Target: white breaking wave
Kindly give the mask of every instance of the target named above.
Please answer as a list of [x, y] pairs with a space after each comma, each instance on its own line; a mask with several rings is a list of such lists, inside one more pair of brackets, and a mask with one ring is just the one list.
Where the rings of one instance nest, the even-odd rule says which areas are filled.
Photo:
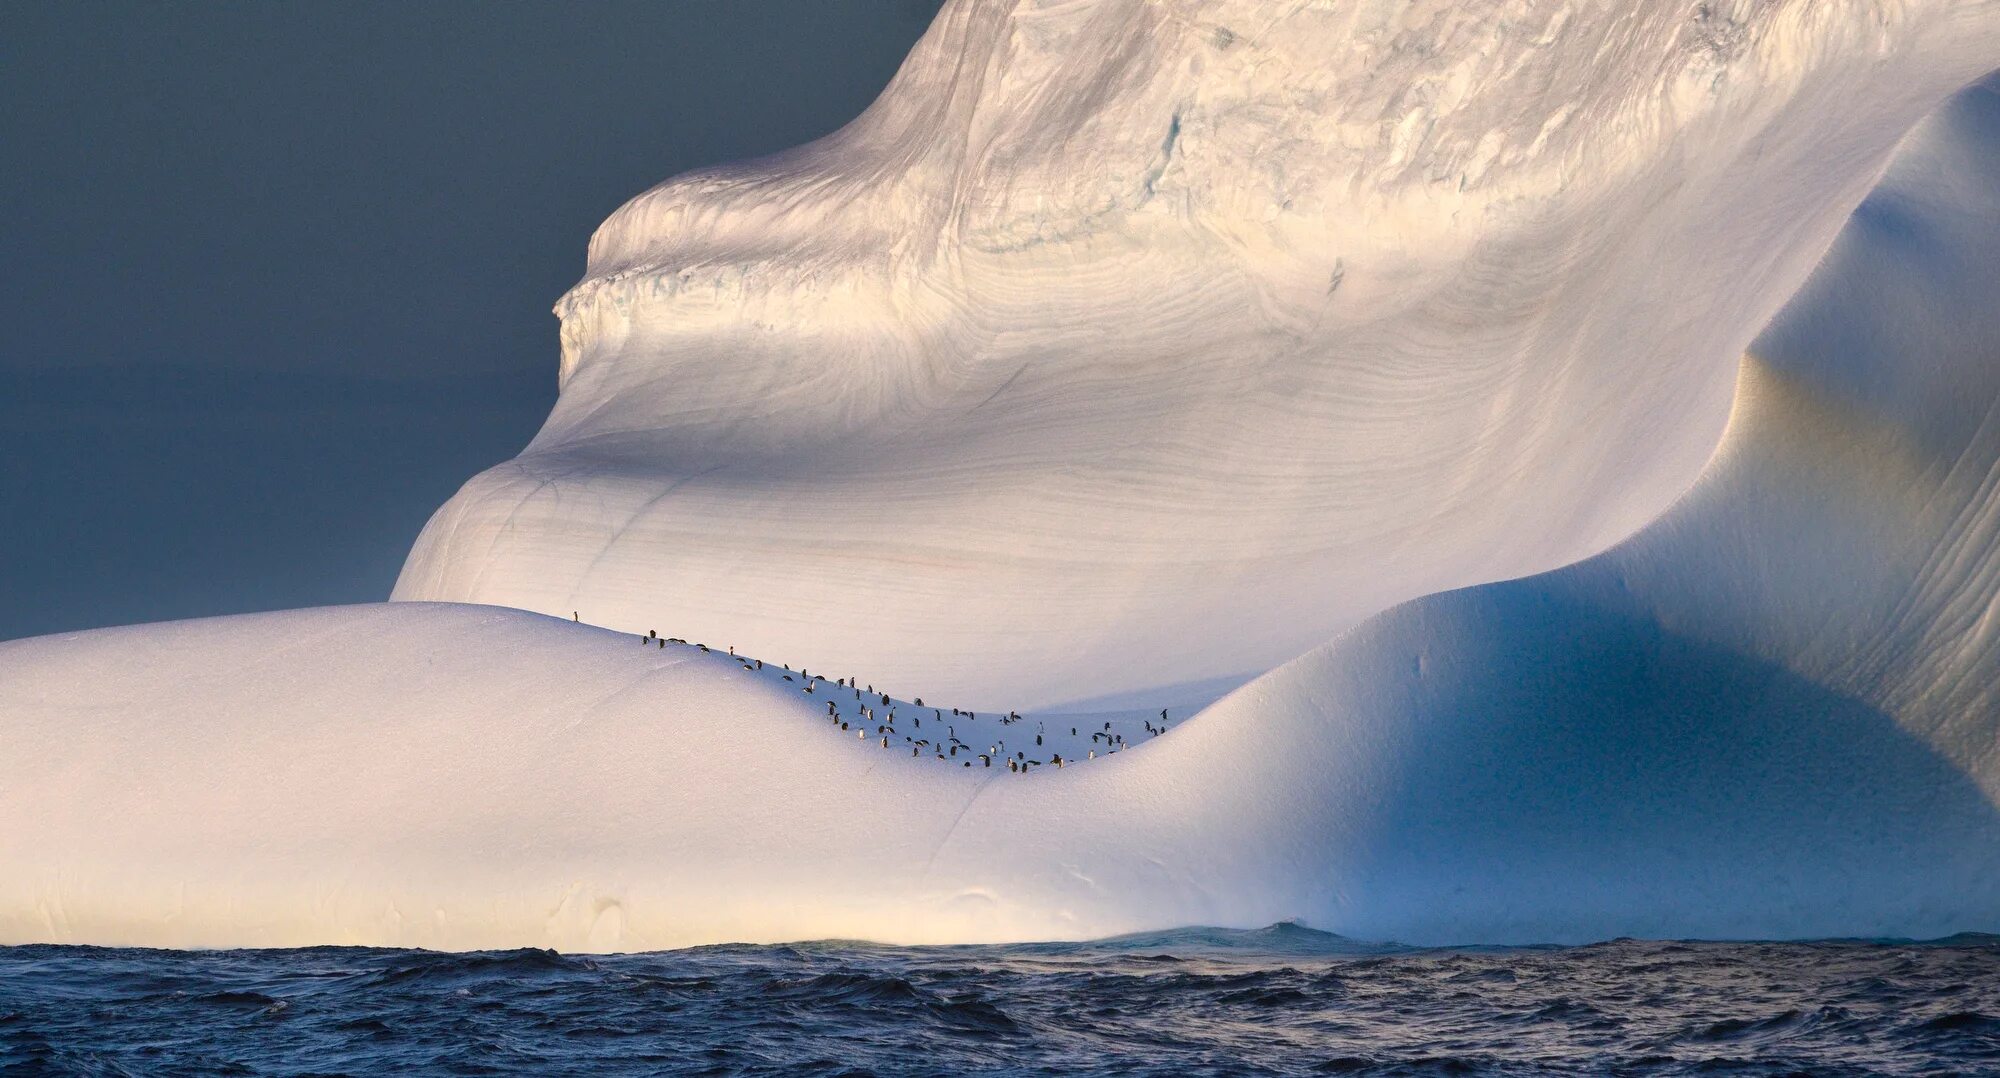
[[[473, 481], [425, 530], [396, 594], [508, 603], [560, 615], [407, 602], [96, 631], [0, 646], [0, 939], [216, 945], [327, 943], [610, 950], [831, 936], [926, 942], [1089, 936], [1188, 923], [1255, 925], [1290, 917], [1352, 935], [1433, 943], [1661, 936], [1931, 935], [2000, 925], [2000, 683], [1992, 611], [2000, 608], [2000, 370], [2000, 95], [1967, 91], [1881, 164], [1919, 114], [2000, 57], [2000, 7], [1990, 3], [1520, 4], [954, 3], [873, 110], [840, 134], [775, 160], [676, 180], [621, 209], [593, 239], [591, 276], [564, 300], [563, 399], [527, 453]], [[775, 660], [951, 705], [991, 709], [1099, 696], [1119, 727], [1297, 655], [1188, 720], [1076, 767], [1004, 770], [838, 724]], [[651, 628], [719, 649], [635, 644]]]

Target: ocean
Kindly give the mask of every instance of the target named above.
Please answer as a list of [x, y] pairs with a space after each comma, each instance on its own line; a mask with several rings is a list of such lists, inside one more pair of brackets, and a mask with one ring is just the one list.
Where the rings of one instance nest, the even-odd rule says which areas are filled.
[[1616, 941], [1586, 946], [1422, 949], [1363, 944], [1292, 924], [1251, 931], [1192, 929], [1084, 943], [909, 948], [843, 941], [771, 946], [718, 946], [622, 956], [576, 956], [529, 950], [458, 954], [360, 947], [182, 952], [59, 946], [0, 947], [0, 1074], [181, 1075], [540, 1074], [843, 1075], [884, 1074], [1379, 1075], [1710, 1074], [2000, 1074], [2000, 936], [1960, 936], [1942, 940], [1751, 943]]

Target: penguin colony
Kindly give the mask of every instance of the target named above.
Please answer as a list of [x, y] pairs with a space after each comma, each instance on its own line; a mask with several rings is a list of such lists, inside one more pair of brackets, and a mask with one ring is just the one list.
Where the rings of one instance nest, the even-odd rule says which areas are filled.
[[876, 747], [964, 769], [1004, 768], [1021, 776], [1044, 767], [1060, 768], [1115, 753], [1168, 731], [1168, 711], [1162, 708], [1157, 722], [1148, 717], [1065, 715], [1038, 719], [1011, 712], [1000, 714], [926, 705], [921, 697], [900, 701], [852, 677], [826, 677], [787, 665], [767, 667], [762, 660], [738, 656], [732, 646], [720, 653], [703, 644], [649, 632], [638, 638], [643, 646], [689, 648], [736, 662], [743, 670], [787, 683], [798, 692], [824, 701], [823, 720], [835, 734], [875, 743]]

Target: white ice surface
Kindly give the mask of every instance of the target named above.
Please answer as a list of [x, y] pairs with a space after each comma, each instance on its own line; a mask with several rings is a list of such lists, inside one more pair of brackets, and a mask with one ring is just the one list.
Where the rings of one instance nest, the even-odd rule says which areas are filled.
[[1806, 274], [1905, 130], [1946, 95], [2000, 63], [2000, 7], [1991, 0], [1524, 3], [1520, 0], [1423, 0], [1346, 4], [1242, 0], [960, 0], [949, 5], [879, 101], [844, 131], [773, 159], [682, 176], [631, 201], [592, 237], [587, 277], [561, 301], [564, 391], [545, 427], [524, 454], [473, 479], [430, 523], [405, 566], [395, 598], [499, 603], [641, 632], [655, 626], [982, 707], [1012, 708], [1268, 670], [1398, 600], [1562, 566], [1628, 535], [1688, 487], [1713, 448], [1729, 410], [1736, 356]]
[[[620, 212], [593, 241], [593, 277], [570, 299], [564, 400], [529, 454], [475, 482], [435, 520], [404, 576], [561, 613], [405, 602], [95, 631], [0, 646], [0, 939], [181, 945], [352, 943], [617, 949], [825, 936], [928, 942], [1086, 936], [1191, 923], [1257, 925], [1292, 916], [1346, 934], [1432, 943], [1663, 936], [1927, 935], [2000, 926], [2000, 501], [2000, 97], [1976, 89], [1924, 126], [1741, 365], [1729, 358], [1793, 287], [1908, 120], [1995, 47], [1991, 4], [1711, 5], [1704, 21], [1673, 5], [1572, 5], [1557, 31], [1479, 5], [1351, 7], [1411, 17], [1402, 41], [1300, 26], [1260, 32], [1250, 6], [1069, 4], [1028, 16], [954, 4], [878, 108], [849, 132], [774, 164], [671, 184]], [[1195, 164], [1199, 109], [1184, 113], [1186, 213], [985, 251], [968, 222], [1046, 191], [1080, 200], [1115, 175], [1122, 111], [1256, 43], [1334, 51], [1317, 98], [1303, 62], [1270, 59], [1234, 82], [1249, 131], [1330, 123], [1301, 144], [1345, 147], [1341, 117], [1393, 103], [1391, 78], [1427, 102], [1479, 101], [1512, 78], [1561, 78], [1579, 128], [1542, 146], [1559, 180], [1521, 164], [1508, 197], [1453, 204], [1434, 167], [1542, 97], [1497, 98], [1386, 149], [1356, 134], [1361, 173], [1270, 148]], [[841, 730], [774, 660], [947, 705], [1124, 708], [1125, 752], [1020, 775]], [[1407, 290], [1373, 284], [1358, 253], [1336, 292], [1376, 304], [1285, 336], [1251, 323], [1298, 324], [1291, 266], [1312, 244], [1276, 224], [1250, 248], [1222, 208], [1282, 181], [1344, 207], [1308, 226], [1416, 269]], [[1143, 742], [1128, 731], [1173, 682], [1186, 699], [1354, 621], [1357, 626]], [[970, 171], [934, 173], [915, 150], [869, 182], [842, 172], [911, 129], [954, 130]], [[1124, 26], [1142, 65], [1073, 86], [1076, 35]], [[922, 207], [937, 174], [959, 177], [932, 232], [890, 212], [807, 228], [829, 205]], [[910, 314], [925, 345], [900, 351], [868, 303], [918, 304], [906, 287], [987, 327]], [[884, 256], [871, 285], [861, 236], [941, 243], [944, 278]], [[1610, 545], [1569, 569], [1421, 598], [1362, 621], [1368, 603], [1568, 560]], [[1018, 316], [1040, 359], [971, 391]], [[1066, 140], [1009, 110], [1033, 105], [1112, 118]], [[573, 610], [709, 642], [714, 653], [567, 622]], [[719, 293], [672, 269], [693, 257], [752, 266]], [[1008, 152], [1055, 169], [1016, 186], [978, 182]], [[954, 128], [916, 109], [1010, 98]], [[1005, 78], [1038, 56], [1062, 94]], [[677, 468], [728, 451], [722, 470], [674, 487]], [[984, 515], [1011, 498], [1035, 507], [1035, 528]], [[1498, 68], [1428, 83], [1415, 75], [1477, 60]], [[1107, 154], [1064, 187], [1069, 154]]]

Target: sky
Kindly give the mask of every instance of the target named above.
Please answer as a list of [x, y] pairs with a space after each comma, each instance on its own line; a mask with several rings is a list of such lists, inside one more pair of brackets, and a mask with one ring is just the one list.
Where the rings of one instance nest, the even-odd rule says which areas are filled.
[[551, 303], [581, 275], [589, 232], [620, 203], [679, 171], [791, 147], [840, 127], [876, 97], [937, 10], [939, 0], [676, 0], [512, 3], [427, 0], [423, 3], [12, 4], [0, 8], [0, 639], [114, 624], [384, 599], [423, 521], [469, 477], [524, 447], [554, 401], [558, 344]]

